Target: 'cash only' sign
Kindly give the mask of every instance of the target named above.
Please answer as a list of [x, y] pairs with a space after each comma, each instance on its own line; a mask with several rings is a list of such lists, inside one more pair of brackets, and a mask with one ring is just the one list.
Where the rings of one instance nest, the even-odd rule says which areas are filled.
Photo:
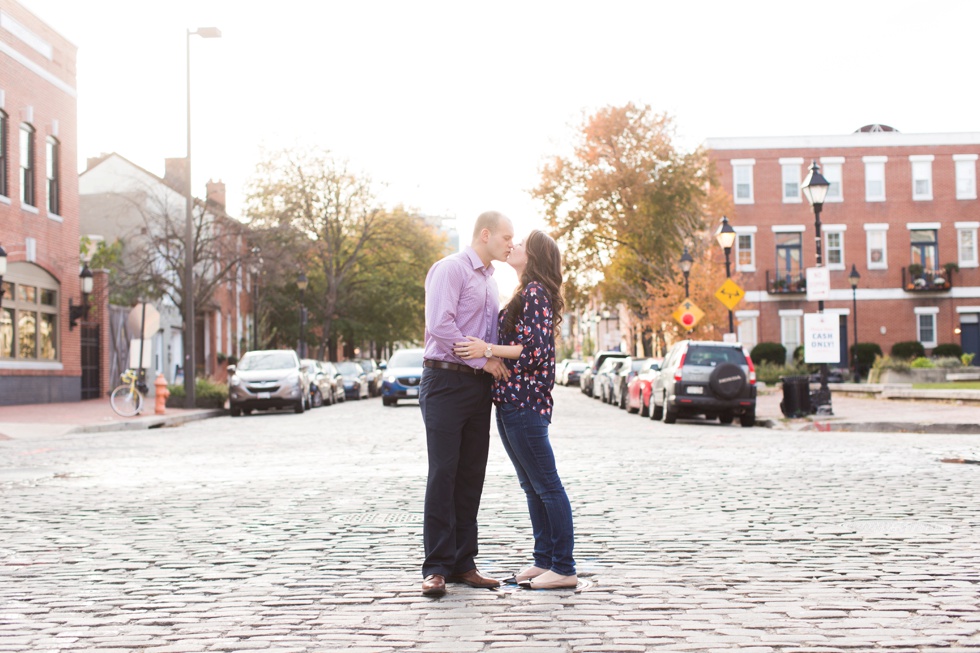
[[804, 359], [806, 363], [840, 363], [840, 329], [839, 316], [835, 314], [808, 313], [804, 315]]

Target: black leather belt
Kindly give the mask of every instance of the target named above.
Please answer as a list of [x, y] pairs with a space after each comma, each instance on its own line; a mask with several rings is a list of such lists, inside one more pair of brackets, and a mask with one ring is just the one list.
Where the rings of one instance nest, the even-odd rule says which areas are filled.
[[477, 375], [483, 375], [485, 372], [481, 369], [477, 369], [464, 365], [443, 361], [425, 359], [422, 365], [427, 368], [443, 369], [463, 373]]

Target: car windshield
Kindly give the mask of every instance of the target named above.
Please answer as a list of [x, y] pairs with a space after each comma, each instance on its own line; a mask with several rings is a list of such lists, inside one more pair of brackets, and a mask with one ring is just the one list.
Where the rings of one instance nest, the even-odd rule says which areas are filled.
[[372, 360], [360, 360], [358, 362], [361, 368], [366, 372], [370, 372], [374, 371], [375, 366]]
[[393, 354], [388, 363], [388, 368], [398, 368], [419, 367], [423, 366], [423, 351], [401, 351]]
[[296, 367], [296, 359], [289, 351], [276, 352], [248, 353], [243, 357], [238, 366], [238, 369], [244, 371], [267, 370], [282, 369]]
[[363, 371], [357, 363], [350, 361], [336, 362], [336, 366], [342, 375], [360, 375]]

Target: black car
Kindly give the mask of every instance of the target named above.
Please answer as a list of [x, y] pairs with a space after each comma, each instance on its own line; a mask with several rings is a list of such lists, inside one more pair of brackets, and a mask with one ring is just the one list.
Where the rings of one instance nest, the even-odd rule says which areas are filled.
[[668, 352], [659, 373], [653, 383], [650, 402], [652, 419], [661, 419], [667, 424], [673, 423], [680, 417], [703, 415], [710, 419], [717, 418], [723, 424], [731, 424], [737, 415], [743, 428], [755, 425], [756, 409], [756, 384], [755, 369], [750, 357], [741, 344], [710, 341], [685, 341], [677, 342]]
[[571, 361], [566, 366], [562, 374], [562, 384], [568, 386], [579, 385], [581, 376], [583, 372], [589, 366], [585, 363], [580, 361]]
[[366, 374], [360, 365], [357, 362], [350, 360], [334, 363], [337, 369], [343, 377], [343, 385], [346, 398], [356, 400], [369, 397], [369, 388]]

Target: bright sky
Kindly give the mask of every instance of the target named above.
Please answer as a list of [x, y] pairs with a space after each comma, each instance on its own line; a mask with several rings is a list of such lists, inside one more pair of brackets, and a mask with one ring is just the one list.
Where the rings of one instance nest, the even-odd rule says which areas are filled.
[[906, 133], [980, 131], [974, 65], [980, 2], [969, 0], [827, 0], [820, 2], [701, 0], [639, 1], [499, 0], [493, 3], [459, 1], [191, 0], [19, 0], [78, 47], [79, 169], [88, 157], [113, 150], [162, 176], [164, 158], [185, 156], [185, 35], [188, 28], [216, 26], [224, 33], [222, 39], [191, 38], [194, 191], [202, 196], [208, 177], [227, 183], [230, 214], [241, 213], [243, 188], [264, 147], [273, 149], [300, 143], [324, 146], [387, 186], [383, 198], [430, 214], [458, 216], [462, 242], [467, 243], [475, 216], [491, 207], [513, 217], [519, 236], [542, 223], [527, 191], [536, 184], [542, 161], [566, 148], [573, 128], [585, 114], [607, 104], [646, 103], [675, 117], [682, 146], [693, 149], [707, 137], [849, 133], [866, 123], [886, 123]]

